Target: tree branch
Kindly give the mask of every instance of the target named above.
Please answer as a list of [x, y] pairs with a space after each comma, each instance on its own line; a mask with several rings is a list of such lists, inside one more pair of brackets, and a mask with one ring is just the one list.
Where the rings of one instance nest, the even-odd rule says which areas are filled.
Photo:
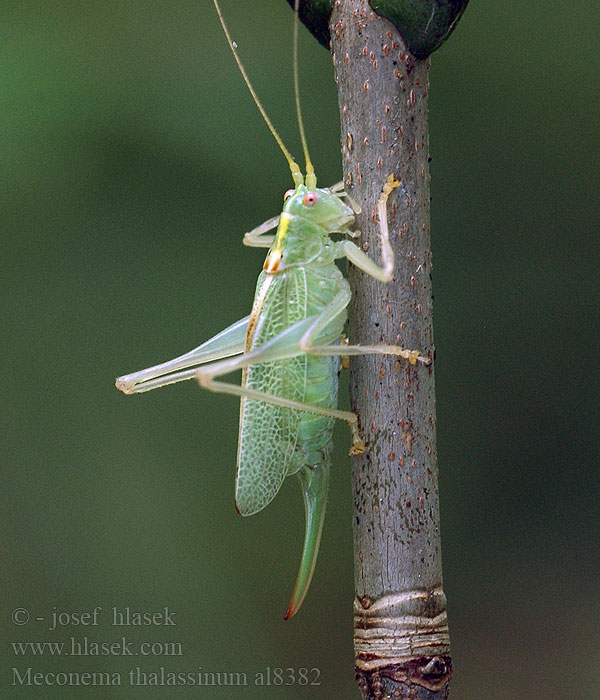
[[[451, 668], [445, 597], [442, 585], [433, 367], [412, 366], [391, 356], [370, 355], [351, 360], [351, 404], [359, 419], [366, 452], [353, 459], [355, 576], [355, 659], [357, 678], [365, 698], [409, 697], [433, 700], [447, 697]], [[380, 254], [376, 204], [388, 174], [393, 174], [403, 184], [392, 193], [388, 205], [391, 238], [396, 257], [394, 281], [385, 285], [350, 267], [349, 276], [353, 292], [349, 326], [350, 340], [363, 344], [393, 343], [433, 356], [428, 150], [428, 59], [420, 60], [411, 55], [393, 24], [375, 15], [366, 0], [341, 0], [334, 5], [330, 27], [339, 94], [345, 186], [363, 210], [358, 219], [362, 244], [376, 260]]]

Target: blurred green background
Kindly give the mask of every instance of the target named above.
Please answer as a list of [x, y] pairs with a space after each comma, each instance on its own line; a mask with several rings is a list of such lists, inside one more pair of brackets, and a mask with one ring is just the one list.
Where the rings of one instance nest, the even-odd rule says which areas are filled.
[[[296, 573], [304, 517], [298, 485], [291, 481], [268, 509], [250, 520], [237, 517], [232, 504], [239, 408], [235, 399], [201, 392], [191, 384], [127, 399], [113, 387], [113, 377], [179, 355], [247, 313], [265, 251], [242, 248], [241, 234], [276, 213], [290, 181], [285, 164], [239, 79], [210, 2], [2, 2], [0, 142], [3, 326], [2, 699], [235, 698], [241, 690], [231, 687], [129, 687], [126, 671], [138, 665], [144, 670], [247, 672], [247, 698], [358, 698], [353, 679], [351, 499], [346, 432], [342, 425], [320, 560], [309, 597], [297, 618], [285, 624], [282, 619]], [[599, 697], [598, 478], [596, 445], [597, 259], [594, 255], [598, 200], [598, 72], [595, 16], [588, 2], [505, 3], [473, 1], [448, 43], [432, 57], [430, 101], [438, 408], [444, 567], [455, 665], [452, 696], [462, 700]], [[255, 86], [287, 143], [298, 153], [292, 98], [290, 43], [292, 14], [284, 1], [223, 2], [223, 9]], [[340, 178], [337, 102], [330, 56], [302, 30], [302, 89], [310, 144], [322, 184]], [[183, 656], [16, 657], [10, 641], [67, 641], [73, 635], [92, 641], [181, 642]], [[123, 673], [122, 687], [12, 687], [12, 669], [32, 666], [33, 671], [109, 671]], [[110, 626], [110, 607], [175, 611], [176, 626], [124, 630]], [[256, 687], [253, 676], [269, 668], [320, 669], [319, 686]], [[52, 611], [84, 612], [103, 606], [99, 627], [48, 629]], [[10, 623], [13, 609], [26, 608], [31, 618], [24, 626]]]

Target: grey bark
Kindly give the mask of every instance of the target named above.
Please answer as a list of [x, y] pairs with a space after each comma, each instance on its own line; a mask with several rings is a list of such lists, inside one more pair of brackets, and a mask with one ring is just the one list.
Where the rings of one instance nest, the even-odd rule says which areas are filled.
[[[355, 579], [355, 662], [358, 682], [365, 698], [405, 697], [435, 699], [448, 697], [451, 663], [445, 597], [442, 586], [434, 384], [433, 366], [410, 365], [391, 356], [373, 355], [351, 359], [351, 409], [357, 413], [367, 450], [353, 461]], [[363, 247], [377, 260], [380, 254], [376, 204], [387, 176], [392, 173], [403, 184], [391, 194], [388, 206], [391, 239], [395, 254], [394, 280], [386, 286], [350, 266], [349, 277], [353, 292], [348, 333], [352, 343], [394, 343], [433, 357], [428, 148], [428, 59], [420, 60], [412, 55], [391, 23], [376, 16], [366, 0], [342, 0], [336, 2], [331, 18], [332, 51], [338, 84], [345, 186], [363, 210], [358, 219]]]

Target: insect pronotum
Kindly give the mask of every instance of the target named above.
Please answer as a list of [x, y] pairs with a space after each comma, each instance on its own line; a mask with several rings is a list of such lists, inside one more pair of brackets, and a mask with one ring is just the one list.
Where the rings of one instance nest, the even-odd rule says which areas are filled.
[[[351, 454], [364, 451], [355, 414], [337, 409], [338, 373], [341, 357], [371, 353], [398, 355], [412, 364], [431, 362], [416, 351], [392, 345], [359, 346], [340, 342], [347, 317], [346, 310], [351, 297], [350, 286], [334, 262], [342, 257], [383, 284], [393, 279], [394, 257], [388, 234], [386, 204], [391, 191], [400, 184], [391, 174], [384, 183], [378, 205], [382, 250], [381, 267], [351, 240], [360, 234], [352, 229], [357, 208], [345, 194], [342, 183], [329, 188], [318, 188], [315, 172], [308, 152], [299, 99], [297, 58], [298, 0], [295, 4], [293, 42], [295, 101], [300, 136], [305, 158], [305, 175], [293, 159], [269, 119], [248, 78], [222, 16], [218, 0], [213, 1], [229, 45], [246, 84], [267, 125], [288, 162], [295, 187], [285, 193], [282, 213], [244, 235], [244, 245], [270, 249], [258, 279], [251, 313], [190, 352], [172, 360], [116, 379], [116, 387], [127, 394], [139, 393], [193, 378], [204, 388], [241, 397], [235, 497], [237, 511], [245, 517], [261, 510], [275, 497], [286, 477], [297, 473], [302, 489], [306, 516], [305, 539], [296, 583], [284, 619], [289, 619], [297, 612], [307, 593], [316, 563], [325, 512], [332, 448], [332, 433], [335, 420], [347, 421], [352, 435]], [[242, 369], [241, 386], [223, 382], [216, 378]], [[332, 240], [333, 233], [346, 236], [341, 240]]]

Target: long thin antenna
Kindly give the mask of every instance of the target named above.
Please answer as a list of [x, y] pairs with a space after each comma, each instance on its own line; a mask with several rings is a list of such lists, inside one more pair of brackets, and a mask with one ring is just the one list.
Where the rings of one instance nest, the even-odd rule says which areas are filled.
[[299, 167], [290, 154], [268, 116], [255, 91], [248, 77], [244, 67], [239, 57], [234, 43], [232, 40], [222, 15], [218, 0], [213, 0], [218, 16], [228, 43], [232, 52], [245, 83], [258, 109], [269, 129], [287, 160], [296, 186], [304, 184], [304, 179]]
[[304, 152], [306, 172], [306, 186], [310, 189], [316, 188], [316, 177], [312, 163], [309, 155], [302, 114], [300, 100], [299, 84], [298, 65], [298, 29], [299, 7], [299, 0], [295, 0], [294, 11], [293, 46], [293, 64], [294, 88], [297, 118], [302, 146]]

